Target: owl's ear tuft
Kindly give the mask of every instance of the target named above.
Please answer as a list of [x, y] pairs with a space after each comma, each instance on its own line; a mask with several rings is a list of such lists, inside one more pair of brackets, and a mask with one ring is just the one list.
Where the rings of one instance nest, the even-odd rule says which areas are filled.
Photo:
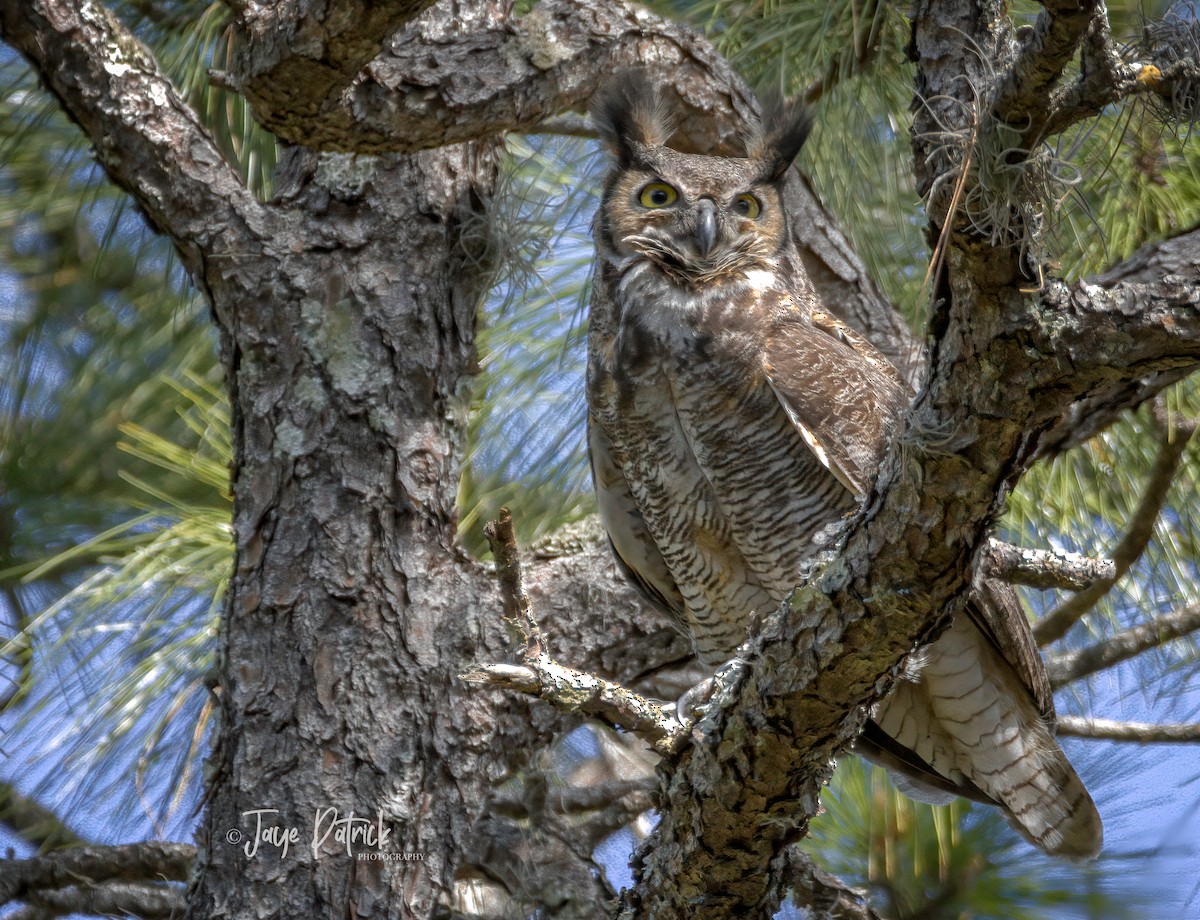
[[788, 104], [778, 95], [765, 97], [762, 108], [763, 113], [758, 130], [751, 138], [748, 151], [751, 158], [762, 161], [762, 181], [773, 182], [781, 178], [797, 156], [811, 130], [812, 120], [802, 103], [798, 100]]
[[639, 146], [664, 146], [674, 130], [675, 120], [670, 107], [642, 72], [634, 71], [620, 74], [594, 96], [591, 105], [591, 115], [602, 138], [613, 150], [623, 167], [628, 166], [635, 155]]

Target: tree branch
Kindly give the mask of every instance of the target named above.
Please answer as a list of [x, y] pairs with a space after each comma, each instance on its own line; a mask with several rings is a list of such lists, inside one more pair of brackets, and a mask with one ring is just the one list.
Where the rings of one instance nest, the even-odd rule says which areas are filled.
[[1094, 375], [1080, 397], [1084, 397], [1108, 384], [1110, 379], [1155, 373], [1175, 367], [1195, 370], [1200, 349], [1200, 266], [1195, 265], [1176, 274], [1166, 275], [1156, 282], [1120, 283], [1108, 290], [1083, 282], [1070, 285], [1057, 281], [1049, 282], [1043, 292], [1038, 318], [1047, 323], [1056, 317], [1068, 318], [1072, 330], [1069, 339], [1059, 335], [1059, 330], [1047, 328], [1032, 331], [1040, 351], [1092, 369], [1107, 365], [1113, 373]]
[[1144, 551], [1153, 535], [1155, 524], [1162, 509], [1189, 442], [1196, 429], [1195, 420], [1173, 419], [1169, 424], [1165, 418], [1156, 418], [1155, 426], [1159, 450], [1151, 473], [1125, 535], [1112, 553], [1114, 569], [1109, 576], [1097, 580], [1061, 604], [1034, 625], [1034, 634], [1039, 644], [1046, 645], [1060, 638], [1094, 606], [1130, 569]]
[[78, 914], [137, 917], [141, 920], [174, 920], [182, 915], [187, 905], [185, 892], [182, 886], [153, 885], [141, 883], [113, 882], [96, 885], [79, 885], [58, 889], [40, 891], [29, 897], [29, 908], [36, 912], [35, 916], [46, 917]]
[[[431, 6], [434, 0], [336, 0], [326, 3], [287, 2], [274, 3], [250, 0], [240, 7], [235, 23], [233, 75], [214, 75], [244, 94], [263, 123], [272, 128], [319, 121], [324, 111], [337, 107], [340, 95], [382, 48], [387, 37]], [[293, 132], [278, 130], [279, 136], [286, 137]], [[303, 144], [302, 134], [292, 143]]]
[[[25, 859], [0, 861], [0, 905], [15, 900], [35, 901], [49, 905], [55, 904], [53, 889], [77, 889], [81, 894], [71, 896], [78, 899], [96, 883], [113, 882], [185, 881], [196, 853], [194, 845], [148, 842], [114, 846], [86, 846], [57, 851]], [[108, 888], [108, 897], [116, 897], [115, 892], [138, 889], [133, 887]], [[109, 910], [86, 910], [82, 907], [71, 907], [72, 911], [103, 913]]]
[[1060, 78], [1064, 69], [1073, 56], [1091, 22], [1108, 19], [1102, 0], [1043, 0], [1044, 9], [1031, 29], [1025, 30], [1017, 56], [999, 82], [992, 103], [992, 110], [1001, 120], [1024, 131], [1029, 138], [1041, 139], [1047, 110], [1045, 102], [1049, 90]]
[[[1157, 60], [1157, 64], [1125, 63], [1112, 37], [1107, 11], [1102, 0], [1086, 0], [1077, 4], [1069, 0], [1047, 4], [1036, 25], [1026, 33], [1023, 45], [993, 107], [998, 117], [1014, 126], [1022, 127], [1029, 146], [1062, 132], [1078, 122], [1099, 115], [1105, 107], [1132, 96], [1150, 94], [1169, 101], [1180, 87], [1194, 87], [1200, 72], [1200, 63], [1194, 60]], [[1067, 85], [1052, 89], [1078, 46], [1080, 52], [1081, 74]], [[1078, 30], [1081, 24], [1087, 25], [1081, 39]]]
[[460, 679], [470, 683], [484, 684], [500, 689], [512, 690], [538, 697], [553, 704], [564, 711], [597, 718], [611, 727], [634, 732], [656, 747], [669, 749], [680, 732], [680, 725], [665, 708], [613, 682], [563, 666], [544, 655], [527, 661], [525, 665], [489, 664], [479, 666], [460, 675]]
[[1047, 671], [1052, 686], [1056, 689], [1081, 678], [1113, 666], [1149, 650], [1200, 630], [1200, 604], [1166, 615], [1129, 629], [1075, 652], [1053, 656], [1047, 662]]
[[1189, 743], [1200, 742], [1200, 723], [1153, 723], [1129, 722], [1073, 716], [1059, 715], [1057, 722], [1057, 734], [1063, 736], [1142, 743]]
[[[553, 807], [548, 801], [527, 789], [518, 808], [509, 808], [491, 799], [484, 815], [473, 829], [470, 844], [459, 867], [455, 887], [458, 912], [465, 917], [525, 916], [535, 911], [539, 916], [569, 918], [604, 916], [614, 894], [592, 856], [598, 840], [583, 831], [592, 829], [591, 822]], [[538, 791], [546, 793], [544, 781]]]
[[[1041, 457], [1054, 456], [1085, 441], [1106, 428], [1128, 411], [1140, 405], [1192, 371], [1186, 367], [1114, 379], [1070, 406], [1059, 421], [1039, 438], [1038, 453]], [[1142, 247], [1128, 259], [1091, 281], [1101, 287], [1110, 288], [1122, 282], [1132, 284], [1157, 284], [1167, 277], [1186, 277], [1200, 261], [1200, 227], [1165, 240]]]
[[811, 857], [795, 846], [788, 851], [790, 879], [794, 899], [823, 920], [883, 920], [870, 906], [864, 892], [850, 887], [844, 882], [817, 866]]
[[[427, 16], [418, 17], [390, 39], [385, 50], [343, 94], [323, 97], [319, 107], [298, 102], [291, 86], [255, 73], [235, 74], [235, 79], [247, 88], [258, 118], [281, 138], [312, 147], [369, 153], [411, 152], [513, 130], [527, 130], [564, 110], [580, 110], [606, 76], [625, 68], [647, 66], [689, 109], [725, 113], [715, 138], [713, 122], [698, 124], [691, 142], [697, 149], [741, 149], [735, 126], [754, 110], [754, 103], [730, 67], [703, 37], [635, 5], [617, 2], [594, 5], [580, 0], [544, 0], [523, 16], [497, 22], [466, 23], [450, 38]], [[338, 76], [320, 83], [323, 88], [335, 87]]]
[[1194, 275], [1200, 246], [1200, 227], [1194, 227], [1171, 238], [1146, 245], [1140, 248], [1128, 258], [1094, 279], [1095, 283], [1110, 289], [1120, 283], [1153, 283], [1169, 276], [1186, 278], [1190, 272]]
[[634, 732], [664, 752], [671, 749], [684, 732], [684, 728], [667, 709], [613, 682], [560, 665], [545, 653], [545, 641], [532, 615], [530, 601], [525, 591], [511, 514], [504, 507], [498, 520], [487, 523], [485, 533], [495, 558], [501, 587], [506, 623], [518, 633], [524, 646], [522, 653], [523, 665], [495, 664], [480, 665], [461, 675], [460, 679], [538, 696], [563, 710], [595, 717], [616, 728]]
[[1091, 558], [1081, 554], [1024, 548], [992, 539], [988, 541], [984, 551], [982, 563], [985, 574], [1010, 582], [1041, 589], [1061, 588], [1072, 590], [1080, 590], [1103, 578], [1112, 578], [1116, 566], [1111, 560]]
[[1092, 17], [1080, 49], [1080, 75], [1066, 87], [1057, 88], [1051, 95], [1048, 118], [1043, 130], [1043, 136], [1048, 137], [1065, 129], [1070, 125], [1099, 113], [1105, 105], [1110, 104], [1136, 87], [1136, 69], [1124, 64], [1112, 36], [1106, 8], [1101, 2]]
[[501, 791], [489, 801], [488, 813], [520, 821], [540, 821], [546, 810], [570, 819], [578, 834], [582, 836], [582, 845], [589, 852], [606, 837], [625, 826], [642, 814], [654, 807], [655, 784], [651, 773], [642, 780], [606, 780], [594, 785], [555, 785], [544, 789], [539, 808], [530, 808], [528, 795]]

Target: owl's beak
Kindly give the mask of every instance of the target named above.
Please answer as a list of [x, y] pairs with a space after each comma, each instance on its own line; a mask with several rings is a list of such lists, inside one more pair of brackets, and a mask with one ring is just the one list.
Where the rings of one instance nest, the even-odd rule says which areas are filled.
[[699, 246], [701, 256], [707, 258], [712, 251], [717, 239], [718, 231], [717, 209], [714, 202], [706, 198], [700, 200], [697, 204], [696, 240]]

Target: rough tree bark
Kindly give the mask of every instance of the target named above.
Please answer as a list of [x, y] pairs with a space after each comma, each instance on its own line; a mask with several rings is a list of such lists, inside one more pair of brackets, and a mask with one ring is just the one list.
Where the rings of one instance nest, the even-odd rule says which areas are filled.
[[[695, 115], [683, 143], [697, 149], [732, 152], [755, 103], [729, 66], [697, 35], [630, 5], [546, 0], [516, 19], [505, 0], [237, 4], [237, 69], [219, 79], [246, 92], [261, 120], [290, 143], [379, 155], [364, 159], [294, 147], [284, 157], [276, 200], [262, 204], [249, 195], [147, 53], [97, 0], [34, 0], [0, 7], [2, 37], [27, 56], [93, 145], [100, 163], [175, 244], [192, 278], [212, 303], [234, 407], [236, 569], [222, 626], [216, 688], [222, 708], [187, 916], [433, 916], [466, 909], [462, 887], [478, 876], [557, 916], [602, 916], [610, 890], [552, 815], [523, 841], [531, 865], [496, 869], [513, 840], [490, 796], [572, 721], [543, 705], [464, 687], [455, 676], [472, 663], [506, 657], [493, 580], [455, 546], [453, 509], [465, 396], [474, 363], [475, 312], [489, 280], [489, 252], [477, 246], [496, 172], [499, 134], [581, 106], [602, 75], [626, 65], [649, 66]], [[668, 769], [661, 825], [639, 856], [639, 884], [623, 900], [624, 916], [769, 916], [793, 881], [819, 901], [831, 888], [787, 849], [803, 835], [832, 760], [918, 639], [929, 636], [969, 583], [975, 556], [1006, 493], [1038, 451], [1054, 449], [1200, 365], [1200, 247], [1192, 234], [1167, 276], [1112, 277], [1113, 287], [1051, 283], [1031, 297], [1018, 246], [991, 244], [953, 221], [935, 194], [933, 224], [952, 221], [932, 319], [930, 360], [912, 365], [923, 384], [902, 439], [840, 554], [819, 561], [791, 607], [766, 622], [746, 674], [713, 707]], [[969, 132], [981, 97], [1003, 83], [1010, 110], [1025, 112], [1027, 79], [1048, 87], [1098, 12], [1047, 13], [1048, 54], [1012, 43], [999, 3], [918, 3], [912, 44], [925, 96], [954, 100], [938, 117]], [[554, 649], [576, 666], [651, 688], [662, 669], [687, 657], [680, 641], [621, 584], [604, 549], [591, 542], [584, 550], [533, 564], [529, 586]], [[802, 245], [819, 290], [900, 362], [913, 357], [910, 339], [818, 202], [797, 178], [793, 186]], [[390, 839], [312, 840], [350, 814], [387, 829]], [[918, 171], [928, 189], [962, 164], [918, 153]], [[285, 855], [275, 837], [247, 856], [259, 827], [299, 830]], [[980, 70], [962, 35], [984, 45], [1006, 81]], [[929, 108], [918, 111], [916, 133], [931, 137]], [[376, 853], [415, 857], [391, 861], [355, 858]]]

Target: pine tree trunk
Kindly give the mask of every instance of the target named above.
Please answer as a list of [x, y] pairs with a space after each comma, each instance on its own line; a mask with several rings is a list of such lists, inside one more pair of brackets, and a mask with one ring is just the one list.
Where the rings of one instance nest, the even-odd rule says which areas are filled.
[[[283, 198], [298, 220], [294, 238], [271, 240], [287, 257], [228, 273], [215, 261], [207, 276], [219, 314], [233, 317], [223, 348], [234, 409], [236, 568], [221, 629], [217, 684], [222, 710], [205, 824], [207, 856], [190, 916], [313, 916], [356, 911], [390, 916], [430, 916], [434, 901], [450, 887], [455, 851], [463, 846], [470, 809], [463, 797], [479, 799], [479, 763], [461, 756], [462, 746], [485, 739], [472, 727], [452, 681], [469, 637], [453, 613], [478, 597], [478, 580], [453, 549], [453, 509], [465, 373], [474, 359], [474, 315], [487, 279], [462, 247], [462, 225], [478, 216], [471, 203], [488, 190], [495, 174], [495, 145], [483, 142], [393, 160], [360, 162], [296, 152], [287, 159]], [[338, 841], [338, 828], [365, 832], [359, 843]], [[270, 828], [287, 837], [288, 850], [261, 838]], [[412, 861], [382, 862], [361, 857], [406, 854]]]

